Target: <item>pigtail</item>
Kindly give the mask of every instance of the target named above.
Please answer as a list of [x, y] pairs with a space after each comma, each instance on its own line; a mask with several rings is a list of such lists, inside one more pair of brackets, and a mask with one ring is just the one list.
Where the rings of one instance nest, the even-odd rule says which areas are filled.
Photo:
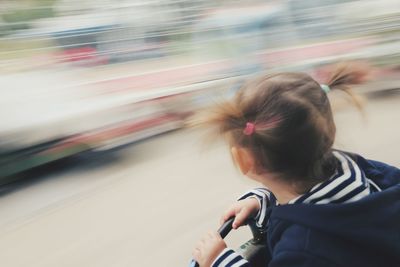
[[364, 83], [367, 79], [369, 72], [369, 67], [365, 64], [352, 62], [354, 63], [345, 63], [337, 65], [331, 74], [327, 84], [331, 90], [340, 90], [347, 94], [351, 99], [354, 105], [361, 111], [363, 110], [363, 102], [361, 97], [357, 94], [352, 91], [352, 86]]
[[235, 134], [235, 137], [238, 137], [237, 134], [243, 131], [246, 123], [243, 113], [238, 105], [235, 104], [234, 101], [224, 101], [226, 102], [221, 102], [206, 110], [200, 111], [194, 116], [192, 118], [189, 124], [189, 126], [193, 127], [204, 126], [209, 129], [213, 129], [213, 133], [217, 134], [219, 136], [224, 136], [229, 138], [228, 134]]

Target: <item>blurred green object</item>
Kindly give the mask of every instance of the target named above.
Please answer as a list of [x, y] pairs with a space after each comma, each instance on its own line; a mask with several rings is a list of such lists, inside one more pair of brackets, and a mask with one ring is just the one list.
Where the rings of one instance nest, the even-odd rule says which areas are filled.
[[7, 12], [0, 15], [1, 20], [5, 22], [3, 26], [0, 26], [0, 37], [11, 33], [16, 30], [26, 29], [30, 28], [30, 22], [37, 19], [46, 18], [55, 16], [55, 12], [53, 6], [57, 0], [32, 0], [30, 5], [24, 8], [17, 7], [13, 8]]
[[18, 180], [17, 174], [30, 169], [64, 158], [86, 151], [90, 150], [90, 145], [79, 143], [73, 143], [61, 148], [57, 148], [57, 144], [62, 144], [62, 140], [56, 140], [38, 145], [12, 151], [7, 151], [0, 153], [0, 185], [7, 184]]

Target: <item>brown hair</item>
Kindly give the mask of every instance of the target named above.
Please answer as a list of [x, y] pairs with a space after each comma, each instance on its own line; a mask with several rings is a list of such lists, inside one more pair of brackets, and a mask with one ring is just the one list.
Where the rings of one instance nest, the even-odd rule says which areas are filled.
[[[332, 151], [336, 131], [329, 100], [326, 93], [321, 89], [321, 85], [307, 74], [303, 73], [280, 73], [261, 77], [253, 80], [242, 86], [232, 100], [217, 106], [206, 119], [207, 123], [217, 126], [220, 133], [227, 137], [231, 144], [249, 149], [256, 160], [257, 172], [262, 172], [266, 170], [275, 174], [282, 179], [294, 183], [299, 192], [305, 191], [315, 184], [329, 178], [336, 167]], [[364, 81], [367, 69], [358, 64], [343, 64], [336, 67], [330, 76], [327, 84], [331, 90], [342, 90], [351, 96], [357, 106], [362, 107], [350, 89], [351, 85], [358, 84]], [[255, 126], [254, 131], [250, 134], [244, 130], [249, 123]]]

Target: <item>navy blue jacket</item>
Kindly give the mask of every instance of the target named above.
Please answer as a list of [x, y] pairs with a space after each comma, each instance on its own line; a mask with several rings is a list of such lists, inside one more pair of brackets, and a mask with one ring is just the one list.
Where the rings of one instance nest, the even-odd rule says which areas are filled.
[[298, 267], [302, 266], [313, 267], [341, 267], [376, 267], [380, 266], [391, 267], [400, 267], [400, 170], [396, 168], [380, 162], [367, 160], [357, 155], [351, 155], [359, 167], [363, 170], [367, 177], [377, 184], [383, 191], [374, 193], [358, 201], [339, 205], [335, 204], [314, 205], [296, 204], [271, 207], [267, 232], [268, 246], [271, 253], [271, 260], [268, 264], [269, 267]]

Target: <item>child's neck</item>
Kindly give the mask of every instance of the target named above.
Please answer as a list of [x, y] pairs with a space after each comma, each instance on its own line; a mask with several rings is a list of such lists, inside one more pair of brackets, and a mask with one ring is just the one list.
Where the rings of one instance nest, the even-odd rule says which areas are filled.
[[284, 183], [278, 179], [268, 179], [266, 182], [265, 179], [261, 183], [268, 188], [274, 195], [279, 203], [280, 204], [286, 204], [291, 200], [299, 196], [300, 194], [296, 192], [296, 191], [292, 184]]
[[289, 191], [273, 190], [273, 189], [269, 187], [270, 189], [273, 193], [275, 197], [276, 197], [279, 204], [286, 204], [293, 199], [294, 199], [299, 196], [299, 194], [290, 192]]

